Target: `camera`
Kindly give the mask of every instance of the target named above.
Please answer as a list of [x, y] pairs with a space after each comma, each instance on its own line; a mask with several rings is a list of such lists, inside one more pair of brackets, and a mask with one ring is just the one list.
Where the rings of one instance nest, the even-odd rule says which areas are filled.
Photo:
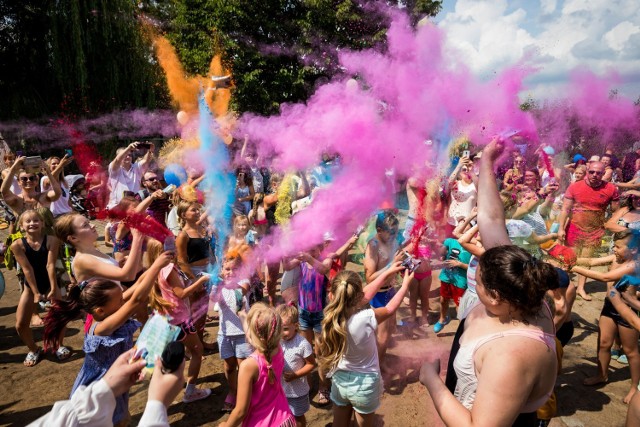
[[401, 263], [402, 267], [403, 267], [408, 270], [412, 273], [418, 268], [422, 261], [414, 257], [410, 254], [405, 251], [403, 252], [405, 257], [403, 261]]

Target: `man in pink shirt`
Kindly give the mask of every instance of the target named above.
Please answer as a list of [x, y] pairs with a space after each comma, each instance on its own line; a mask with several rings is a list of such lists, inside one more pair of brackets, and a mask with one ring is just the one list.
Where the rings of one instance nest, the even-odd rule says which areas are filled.
[[[613, 211], [619, 209], [619, 196], [616, 186], [602, 180], [605, 169], [604, 163], [597, 161], [588, 163], [586, 179], [571, 184], [566, 190], [562, 211], [558, 219], [560, 226], [558, 233], [558, 239], [570, 247], [575, 248], [578, 257], [591, 257], [595, 249], [601, 245], [601, 240], [604, 234], [605, 213], [610, 204]], [[573, 286], [569, 287], [567, 293], [568, 302], [572, 304], [576, 296], [576, 291], [584, 299], [588, 301], [592, 299], [586, 292], [584, 288], [586, 277], [578, 275], [577, 289]]]

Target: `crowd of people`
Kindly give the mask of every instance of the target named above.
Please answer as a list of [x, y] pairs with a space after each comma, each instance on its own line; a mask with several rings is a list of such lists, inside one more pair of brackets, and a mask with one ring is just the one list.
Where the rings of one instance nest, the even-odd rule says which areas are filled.
[[[411, 319], [402, 326], [440, 333], [450, 327], [453, 301], [460, 322], [452, 345], [445, 382], [440, 375], [441, 360], [425, 354], [420, 377], [445, 425], [545, 426], [556, 413], [553, 391], [564, 348], [573, 338], [572, 307], [577, 297], [592, 301], [585, 285], [588, 278], [607, 283], [607, 296], [598, 325], [597, 371], [583, 383], [590, 387], [607, 381], [611, 357], [629, 364], [630, 388], [623, 401], [631, 404], [626, 425], [640, 425], [640, 374], [637, 259], [640, 238], [640, 146], [608, 148], [591, 156], [524, 144], [519, 136], [452, 148], [450, 175], [428, 176], [419, 173], [402, 181], [408, 202], [408, 215], [389, 205], [373, 213], [368, 225], [346, 232], [352, 236], [344, 242], [335, 242], [335, 230], [328, 230], [322, 241], [308, 243], [279, 261], [265, 260], [263, 242], [280, 224], [279, 218], [312, 208], [316, 188], [331, 185], [331, 175], [343, 167], [338, 155], [327, 155], [311, 170], [283, 175], [258, 162], [254, 151], [245, 146], [238, 155], [230, 235], [221, 241], [207, 207], [206, 174], [190, 167], [179, 186], [167, 185], [152, 143], [134, 143], [119, 149], [104, 173], [96, 163], [82, 176], [64, 176], [73, 159], [69, 154], [37, 163], [7, 152], [0, 190], [10, 239], [5, 255], [5, 266], [16, 269], [22, 292], [16, 314], [16, 330], [28, 351], [23, 365], [33, 368], [47, 350], [63, 361], [72, 353], [63, 343], [68, 322], [84, 318], [84, 363], [71, 389], [70, 402], [60, 402], [34, 425], [129, 424], [128, 391], [145, 364], [133, 361], [134, 334], [157, 312], [178, 328], [189, 360], [172, 373], [156, 367], [149, 388], [149, 401], [139, 425], [168, 425], [166, 409], [186, 383], [182, 399], [185, 404], [210, 397], [211, 389], [196, 387], [204, 351], [219, 352], [228, 388], [222, 410], [230, 413], [223, 426], [305, 426], [310, 403], [310, 375], [318, 375], [317, 404], [333, 406], [333, 427], [372, 425], [384, 391], [385, 356], [397, 333], [396, 313], [407, 297]], [[436, 271], [440, 282], [439, 311], [431, 317], [429, 294]], [[219, 321], [217, 342], [206, 342], [207, 319]], [[108, 219], [102, 247], [95, 224], [96, 215]], [[42, 347], [35, 342], [31, 328], [45, 324]], [[608, 271], [590, 269], [608, 264]]]

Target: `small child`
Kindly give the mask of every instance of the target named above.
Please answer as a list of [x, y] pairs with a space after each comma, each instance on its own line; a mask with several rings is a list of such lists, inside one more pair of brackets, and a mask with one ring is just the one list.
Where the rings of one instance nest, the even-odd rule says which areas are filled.
[[[67, 301], [56, 300], [45, 318], [44, 338], [45, 348], [58, 348], [60, 333], [69, 321], [77, 319], [83, 311], [92, 315], [92, 323], [85, 338], [83, 349], [85, 353], [84, 362], [72, 388], [71, 395], [82, 385], [88, 385], [101, 379], [119, 356], [133, 347], [133, 335], [141, 324], [130, 317], [142, 306], [146, 304], [149, 293], [161, 269], [168, 265], [173, 257], [172, 253], [164, 252], [133, 286], [123, 293], [122, 287], [114, 281], [101, 279], [84, 280], [70, 290]], [[128, 425], [130, 417], [128, 411], [128, 392], [116, 397], [116, 407], [112, 419], [114, 425]]]
[[316, 365], [311, 344], [298, 333], [298, 310], [294, 304], [279, 305], [276, 310], [282, 321], [282, 338], [280, 345], [284, 353], [285, 365], [282, 380], [282, 384], [288, 403], [289, 407], [295, 418], [297, 427], [306, 427], [305, 413], [310, 409], [309, 394], [309, 387], [306, 376], [311, 373]]
[[[26, 210], [18, 219], [17, 223], [23, 233], [23, 237], [14, 241], [10, 247], [17, 263], [21, 268], [22, 275], [18, 276], [21, 289], [21, 295], [16, 313], [16, 329], [23, 342], [30, 349], [24, 361], [24, 365], [30, 367], [37, 364], [41, 356], [41, 350], [35, 343], [30, 325], [31, 320], [35, 317], [41, 324], [41, 321], [37, 313], [38, 303], [61, 298], [61, 293], [56, 277], [55, 263], [59, 253], [60, 240], [53, 236], [46, 235], [44, 231], [44, 220], [36, 210]], [[64, 330], [61, 330], [60, 344], [56, 351], [56, 355], [59, 360], [67, 359], [71, 354], [70, 350], [62, 344]]]
[[245, 215], [236, 215], [233, 220], [233, 231], [232, 235], [228, 238], [227, 248], [232, 248], [238, 245], [245, 244], [245, 243], [250, 246], [254, 246], [256, 242], [255, 235], [256, 233], [250, 229], [250, 225], [248, 217]]
[[[186, 388], [183, 398], [183, 403], [189, 403], [206, 398], [211, 394], [211, 390], [207, 388], [199, 389], [195, 385], [200, 371], [204, 350], [194, 324], [189, 297], [197, 292], [204, 292], [204, 285], [208, 280], [208, 276], [203, 276], [191, 283], [183, 272], [181, 272], [173, 261], [161, 270], [156, 284], [151, 291], [150, 306], [163, 314], [170, 316], [170, 323], [181, 328], [179, 340], [183, 342], [191, 356], [187, 376]], [[150, 240], [147, 244], [147, 265], [152, 264], [161, 254], [163, 250], [163, 244], [156, 240]]]
[[223, 282], [219, 295], [219, 322], [218, 341], [220, 356], [224, 364], [224, 373], [228, 383], [229, 391], [225, 399], [222, 410], [224, 412], [230, 412], [235, 408], [238, 382], [238, 367], [254, 350], [246, 341], [242, 322], [238, 314], [244, 307], [244, 298], [249, 288], [249, 282], [244, 280], [235, 284], [231, 282], [235, 272], [241, 267], [242, 261], [240, 254], [236, 249], [227, 252], [222, 264], [221, 275]]
[[439, 277], [441, 282], [440, 291], [440, 316], [439, 320], [434, 326], [434, 332], [439, 333], [451, 321], [447, 314], [451, 298], [457, 307], [459, 307], [461, 297], [464, 295], [467, 285], [466, 271], [470, 260], [471, 254], [462, 247], [457, 239], [447, 238], [443, 243], [443, 252], [445, 252], [445, 263], [446, 267], [441, 270]]
[[246, 319], [246, 330], [247, 340], [256, 350], [241, 365], [238, 377], [238, 400], [234, 409], [226, 422], [222, 423], [219, 427], [235, 427], [241, 425], [245, 427], [296, 427], [296, 421], [289, 408], [285, 394], [280, 380], [284, 369], [284, 359], [282, 350], [279, 344], [282, 333], [282, 321], [274, 309], [262, 303], [257, 303], [250, 309]]

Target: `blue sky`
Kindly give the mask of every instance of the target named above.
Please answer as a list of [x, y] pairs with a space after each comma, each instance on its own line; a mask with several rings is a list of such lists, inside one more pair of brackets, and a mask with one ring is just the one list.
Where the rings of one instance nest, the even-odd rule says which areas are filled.
[[562, 96], [562, 85], [567, 82], [570, 71], [577, 67], [586, 67], [601, 76], [613, 70], [619, 75], [621, 81], [613, 86], [634, 100], [640, 96], [640, 0], [444, 0], [442, 10], [434, 20], [447, 32], [448, 44], [476, 74], [482, 77], [490, 77], [497, 71], [515, 63], [526, 54], [533, 54], [533, 61], [540, 70], [526, 80], [527, 89], [521, 97], [532, 96], [538, 99]]

